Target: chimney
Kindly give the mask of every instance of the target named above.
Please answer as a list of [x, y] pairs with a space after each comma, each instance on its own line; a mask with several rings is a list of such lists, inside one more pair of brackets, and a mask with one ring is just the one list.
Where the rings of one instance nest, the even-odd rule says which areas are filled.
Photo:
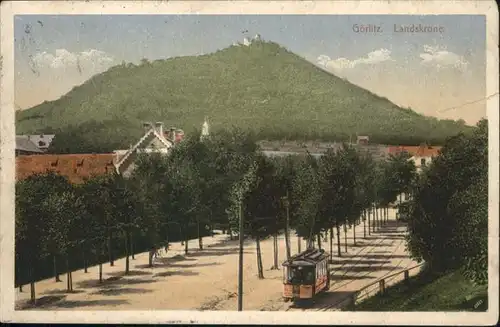
[[159, 134], [163, 136], [163, 123], [161, 122], [156, 122], [155, 125], [156, 130]]
[[151, 123], [147, 122], [144, 122], [143, 125], [144, 131], [147, 132], [151, 127]]
[[171, 140], [175, 142], [176, 136], [176, 129], [175, 127], [171, 127], [170, 130], [170, 136]]

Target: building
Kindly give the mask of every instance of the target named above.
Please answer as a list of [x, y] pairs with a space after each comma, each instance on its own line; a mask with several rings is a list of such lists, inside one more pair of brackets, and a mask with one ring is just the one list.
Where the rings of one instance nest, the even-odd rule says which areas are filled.
[[15, 153], [16, 157], [22, 155], [29, 155], [40, 154], [44, 152], [38, 148], [33, 142], [26, 137], [20, 136], [16, 136], [16, 142]]
[[158, 122], [154, 124], [148, 123], [144, 123], [145, 134], [139, 139], [137, 143], [133, 145], [127, 150], [114, 150], [114, 165], [117, 173], [125, 177], [129, 177], [135, 166], [135, 162], [139, 154], [144, 153], [153, 153], [168, 154], [173, 146], [184, 138], [184, 132], [181, 130], [173, 127], [168, 131], [164, 131], [162, 122]]
[[432, 162], [433, 158], [438, 155], [442, 147], [440, 146], [431, 146], [424, 144], [418, 146], [392, 146], [388, 148], [388, 154], [396, 154], [402, 152], [402, 151], [406, 152], [410, 155], [410, 159], [414, 162], [418, 172], [420, 172], [423, 167], [428, 165]]
[[360, 145], [367, 145], [369, 142], [369, 137], [367, 136], [357, 136], [357, 144]]
[[35, 135], [20, 135], [16, 136], [16, 138], [25, 139], [31, 142], [39, 149], [43, 152], [47, 151], [55, 136], [54, 134], [37, 134]]
[[45, 173], [51, 171], [68, 178], [69, 182], [77, 184], [83, 183], [88, 179], [97, 176], [101, 176], [107, 174], [111, 174], [115, 172], [115, 168], [113, 164], [113, 154], [71, 154], [57, 155], [41, 154], [39, 155], [21, 155], [16, 158], [16, 180], [22, 180], [27, 178], [32, 175], [39, 173]]

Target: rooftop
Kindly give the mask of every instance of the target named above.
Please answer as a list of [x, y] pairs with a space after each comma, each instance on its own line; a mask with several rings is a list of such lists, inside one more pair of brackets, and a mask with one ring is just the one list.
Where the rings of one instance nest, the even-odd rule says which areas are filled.
[[16, 157], [16, 179], [21, 180], [38, 173], [44, 173], [48, 171], [52, 171], [68, 178], [70, 182], [77, 184], [83, 183], [87, 179], [96, 176], [104, 175], [115, 171], [113, 163], [113, 154], [68, 154], [64, 155], [50, 155], [20, 156]]

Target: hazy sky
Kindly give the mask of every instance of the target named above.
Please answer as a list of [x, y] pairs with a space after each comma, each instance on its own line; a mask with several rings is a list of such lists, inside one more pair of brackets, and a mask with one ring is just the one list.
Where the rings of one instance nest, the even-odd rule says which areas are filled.
[[[152, 60], [178, 56], [207, 54], [259, 33], [263, 39], [276, 42], [312, 62], [402, 106], [409, 106], [421, 113], [442, 118], [463, 119], [471, 125], [486, 114], [486, 101], [463, 105], [486, 97], [485, 16], [463, 16], [327, 15], [135, 15], [24, 15], [15, 17], [15, 100], [18, 108], [27, 108], [47, 100], [55, 100], [92, 76], [124, 61], [138, 63], [143, 57]], [[434, 26], [434, 32], [395, 32], [395, 26], [410, 25]], [[363, 33], [355, 27], [368, 26], [369, 31]]]

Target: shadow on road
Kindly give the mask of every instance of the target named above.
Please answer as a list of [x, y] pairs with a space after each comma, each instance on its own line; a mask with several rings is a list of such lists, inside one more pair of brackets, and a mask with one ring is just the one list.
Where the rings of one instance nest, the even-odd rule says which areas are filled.
[[393, 255], [389, 254], [385, 255], [381, 254], [368, 254], [364, 255], [360, 255], [364, 258], [369, 259], [385, 259], [389, 258], [398, 259], [402, 259], [409, 258], [409, 255]]
[[365, 266], [357, 265], [355, 266], [351, 266], [344, 269], [339, 269], [340, 271], [345, 270], [349, 271], [350, 272], [370, 272], [388, 270], [393, 270], [398, 268], [400, 267], [394, 266]]
[[118, 277], [112, 277], [112, 280], [109, 279], [105, 280], [101, 283], [96, 279], [85, 280], [77, 283], [78, 288], [89, 288], [110, 287], [114, 287], [120, 285], [146, 284], [155, 282], [154, 280], [150, 279], [124, 278]]
[[175, 268], [192, 268], [203, 267], [219, 265], [221, 264], [217, 262], [212, 262], [210, 263], [197, 263], [189, 265], [190, 264], [176, 264], [170, 265], [170, 267]]
[[126, 273], [123, 271], [107, 273], [107, 275], [113, 276], [115, 277], [134, 276], [138, 276], [151, 275], [151, 273], [149, 272], [138, 270], [130, 270], [128, 274], [124, 274]]
[[44, 295], [50, 295], [67, 294], [74, 294], [86, 292], [83, 290], [76, 290], [68, 291], [65, 289], [55, 289], [53, 290], [48, 290], [42, 293]]
[[44, 309], [61, 308], [70, 308], [90, 306], [103, 306], [110, 305], [115, 306], [121, 304], [126, 304], [130, 302], [123, 300], [99, 300], [79, 301], [65, 300], [66, 295], [50, 295], [42, 297], [36, 300], [36, 304], [33, 304], [28, 301], [23, 301], [22, 303], [16, 304], [16, 310]]
[[[357, 260], [339, 260], [329, 264], [334, 265], [343, 265], [370, 264], [382, 264], [389, 263], [392, 261], [386, 260], [363, 260], [366, 258], [361, 258]], [[384, 259], [390, 257], [388, 256], [386, 257], [384, 257]]]
[[318, 294], [316, 298], [311, 301], [309, 301], [294, 303], [289, 308], [300, 309], [312, 309], [323, 310], [337, 308], [350, 298], [356, 292], [340, 291], [332, 291]]
[[373, 279], [376, 277], [370, 276], [364, 276], [346, 275], [336, 275], [332, 273], [330, 276], [331, 281], [335, 281], [352, 280], [358, 280], [369, 279]]
[[154, 277], [165, 277], [178, 275], [181, 276], [192, 276], [199, 275], [199, 273], [198, 272], [186, 271], [168, 271], [164, 272], [161, 272], [154, 275]]
[[139, 288], [140, 289], [132, 288], [111, 288], [109, 289], [103, 289], [90, 293], [92, 295], [98, 295], [113, 296], [127, 294], [139, 294], [152, 292], [152, 290]]

